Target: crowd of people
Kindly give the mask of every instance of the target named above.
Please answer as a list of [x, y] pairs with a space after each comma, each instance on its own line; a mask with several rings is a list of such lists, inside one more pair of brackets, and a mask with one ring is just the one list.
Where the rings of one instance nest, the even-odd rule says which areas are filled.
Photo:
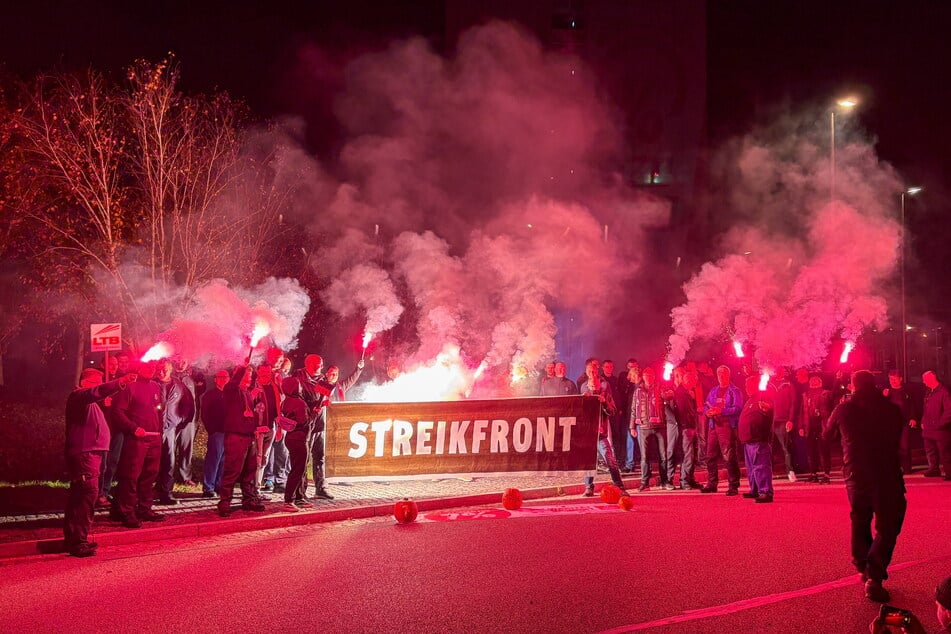
[[[204, 375], [190, 368], [187, 361], [134, 361], [123, 351], [108, 360], [105, 371], [112, 380], [104, 383], [104, 372], [94, 368], [83, 369], [78, 387], [68, 396], [66, 408], [66, 452], [70, 486], [64, 526], [65, 545], [72, 556], [94, 556], [97, 545], [88, 538], [96, 506], [109, 508], [110, 518], [128, 528], [140, 528], [143, 522], [161, 522], [167, 518], [153, 507], [180, 504], [172, 490], [176, 481], [188, 486], [199, 486], [193, 477], [192, 454], [198, 420], [204, 425], [208, 438], [201, 483], [202, 497], [216, 499], [219, 516], [229, 517], [235, 486], [241, 487], [241, 509], [252, 512], [266, 511], [260, 491], [283, 494], [283, 511], [294, 512], [313, 506], [315, 500], [334, 498], [326, 489], [323, 472], [325, 419], [328, 403], [345, 400], [347, 391], [358, 381], [364, 366], [362, 359], [349, 377], [341, 381], [338, 366], [324, 367], [320, 355], [306, 355], [303, 367], [294, 371], [281, 349], [271, 348], [262, 363], [253, 368], [249, 363], [214, 373], [213, 387], [207, 388]], [[308, 495], [308, 465], [312, 474], [312, 493]]]
[[[827, 484], [831, 481], [832, 445], [841, 442], [846, 486], [851, 507], [853, 564], [867, 580], [866, 593], [872, 600], [885, 601], [888, 595], [882, 586], [905, 512], [903, 473], [911, 472], [910, 434], [921, 428], [928, 464], [924, 476], [951, 479], [951, 393], [930, 370], [922, 377], [928, 394], [917, 404], [896, 371], [889, 374], [887, 387], [877, 386], [873, 374], [862, 371], [828, 381], [819, 374], [780, 368], [762, 390], [759, 377], [747, 366], [740, 370], [742, 390], [735, 384], [730, 367], [688, 362], [671, 370], [668, 378], [630, 358], [625, 373], [616, 376], [613, 361], [589, 358], [583, 376], [571, 381], [564, 362], [549, 363], [536, 391], [541, 396], [588, 394], [601, 400], [598, 453], [614, 484], [624, 490], [623, 474], [639, 472], [639, 491], [647, 491], [655, 481], [663, 490], [696, 489], [709, 495], [718, 491], [719, 465], [724, 462], [727, 476], [726, 496], [740, 496], [742, 454], [750, 487], [741, 495], [758, 503], [773, 503], [773, 452], [778, 449], [785, 478]], [[111, 519], [130, 529], [166, 518], [152, 507], [179, 504], [172, 489], [176, 481], [193, 486], [192, 457], [197, 421], [204, 425], [208, 438], [201, 483], [202, 497], [216, 499], [219, 516], [230, 516], [235, 485], [241, 488], [241, 508], [252, 513], [266, 510], [261, 491], [283, 494], [283, 511], [294, 512], [332, 498], [323, 480], [324, 432], [328, 403], [342, 400], [362, 375], [363, 360], [344, 381], [337, 366], [324, 367], [320, 355], [306, 355], [303, 368], [294, 370], [282, 351], [272, 347], [261, 364], [216, 370], [212, 386], [185, 361], [134, 362], [126, 352], [109, 358], [106, 373], [90, 367], [82, 372], [80, 384], [68, 398], [66, 407], [67, 463], [71, 483], [64, 526], [65, 545], [72, 556], [87, 557], [97, 552], [88, 535], [96, 506], [109, 506]], [[797, 474], [792, 444], [798, 435], [805, 443], [808, 469]], [[584, 496], [594, 496], [594, 475], [586, 477]], [[694, 477], [701, 468], [707, 472], [703, 485]]]

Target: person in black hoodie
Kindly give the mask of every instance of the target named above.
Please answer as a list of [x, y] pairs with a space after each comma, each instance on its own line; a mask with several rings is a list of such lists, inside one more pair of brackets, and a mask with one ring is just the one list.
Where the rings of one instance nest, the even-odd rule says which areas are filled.
[[[907, 508], [903, 477], [898, 453], [903, 424], [900, 409], [885, 398], [876, 387], [873, 375], [863, 369], [852, 374], [853, 397], [838, 405], [824, 426], [823, 435], [828, 442], [840, 437], [843, 454], [843, 470], [850, 507], [852, 562], [865, 580], [866, 596], [873, 601], [886, 602], [890, 597], [883, 585]], [[874, 539], [872, 532], [873, 517], [875, 525]]]
[[311, 439], [311, 448], [312, 466], [315, 489], [315, 497], [322, 499], [333, 499], [332, 495], [326, 490], [323, 471], [324, 457], [324, 422], [321, 415], [326, 402], [332, 391], [334, 386], [329, 383], [322, 371], [323, 361], [319, 355], [310, 354], [305, 357], [305, 367], [298, 370], [294, 373], [294, 377], [298, 379], [302, 398], [307, 405], [314, 420], [314, 427]]
[[282, 407], [283, 416], [295, 421], [296, 425], [293, 430], [288, 430], [285, 437], [285, 444], [290, 455], [290, 468], [284, 493], [285, 510], [292, 511], [313, 506], [306, 498], [306, 480], [305, 475], [309, 444], [315, 416], [302, 398], [300, 384], [296, 377], [288, 377], [283, 380], [282, 387], [285, 397]]
[[267, 509], [259, 497], [255, 480], [258, 466], [255, 434], [268, 432], [268, 428], [260, 423], [263, 407], [256, 407], [249, 391], [251, 376], [248, 366], [238, 366], [223, 391], [225, 400], [224, 441], [224, 464], [220, 490], [221, 497], [218, 503], [218, 513], [222, 518], [231, 515], [231, 502], [235, 484], [240, 482], [242, 494], [242, 508], [247, 511], [262, 512]]
[[99, 490], [99, 480], [103, 456], [110, 448], [111, 434], [99, 402], [124, 388], [135, 376], [130, 374], [114, 381], [103, 383], [103, 375], [99, 370], [88, 368], [82, 372], [79, 386], [67, 398], [65, 410], [66, 434], [65, 454], [70, 485], [65, 511], [64, 538], [66, 548], [71, 556], [86, 557], [95, 555], [97, 544], [88, 540]]

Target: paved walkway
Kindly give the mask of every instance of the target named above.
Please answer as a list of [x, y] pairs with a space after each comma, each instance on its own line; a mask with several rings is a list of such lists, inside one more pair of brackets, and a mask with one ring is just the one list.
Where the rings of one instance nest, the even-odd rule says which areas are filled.
[[[410, 480], [333, 484], [328, 487], [335, 500], [316, 500], [314, 509], [294, 513], [283, 511], [283, 494], [271, 494], [267, 512], [253, 513], [240, 510], [239, 493], [233, 506], [237, 510], [228, 518], [220, 518], [216, 511], [217, 500], [202, 498], [195, 494], [188, 496], [178, 495], [181, 502], [178, 506], [153, 508], [166, 515], [166, 521], [146, 524], [140, 529], [127, 529], [108, 518], [108, 509], [97, 510], [92, 539], [104, 546], [171, 538], [218, 534], [340, 520], [391, 515], [393, 503], [404, 498], [414, 499], [423, 510], [500, 502], [502, 492], [509, 487], [520, 488], [526, 500], [567, 495], [579, 495], [585, 490], [580, 477], [562, 474], [534, 474], [530, 475], [505, 475], [468, 478], [449, 478], [437, 480]], [[0, 517], [0, 558], [62, 552], [62, 512]], [[629, 476], [626, 482], [631, 489], [637, 486], [637, 476]], [[598, 474], [597, 487], [609, 482], [606, 475]]]

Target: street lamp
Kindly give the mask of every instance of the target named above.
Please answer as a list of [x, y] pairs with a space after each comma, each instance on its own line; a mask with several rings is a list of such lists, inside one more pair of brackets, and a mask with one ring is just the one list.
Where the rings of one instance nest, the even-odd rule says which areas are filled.
[[901, 293], [901, 321], [902, 325], [901, 329], [902, 343], [902, 368], [903, 380], [908, 381], [907, 368], [907, 334], [908, 328], [906, 316], [906, 291], [905, 268], [905, 200], [906, 196], [913, 196], [922, 191], [923, 187], [910, 187], [900, 193], [900, 271]]
[[[830, 160], [831, 169], [830, 190], [830, 199], [835, 201], [835, 118], [836, 110], [834, 108], [830, 110], [830, 126], [831, 138], [830, 151], [831, 155]], [[836, 105], [844, 111], [849, 111], [858, 104], [858, 100], [853, 97], [848, 97], [836, 100]]]

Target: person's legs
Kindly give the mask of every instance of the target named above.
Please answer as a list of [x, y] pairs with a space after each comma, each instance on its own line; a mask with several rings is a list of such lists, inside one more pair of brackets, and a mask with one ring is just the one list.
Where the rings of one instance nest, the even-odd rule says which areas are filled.
[[174, 481], [174, 470], [176, 439], [176, 427], [170, 427], [163, 430], [160, 448], [160, 469], [157, 475], [156, 486], [160, 500], [166, 500], [172, 498], [172, 493]]
[[220, 485], [220, 477], [221, 465], [223, 460], [224, 444], [224, 433], [220, 432], [208, 434], [207, 448], [203, 470], [203, 493], [208, 494], [216, 492]]
[[902, 527], [907, 507], [907, 503], [904, 494], [896, 491], [885, 493], [880, 493], [874, 508], [874, 518], [875, 534], [868, 552], [867, 567], [869, 579], [882, 581], [888, 578], [887, 568], [892, 558], [899, 533]]
[[144, 440], [145, 448], [145, 453], [139, 478], [137, 492], [136, 515], [139, 519], [151, 512], [154, 498], [155, 483], [159, 473], [162, 450], [162, 443], [158, 437]]
[[868, 575], [868, 564], [869, 554], [872, 544], [872, 538], [871, 525], [873, 517], [873, 504], [870, 496], [853, 488], [848, 488], [847, 492], [849, 497], [850, 507], [851, 535], [851, 544], [852, 562], [858, 572]]
[[122, 432], [116, 430], [111, 437], [109, 450], [102, 464], [103, 464], [100, 481], [100, 496], [109, 497], [116, 474], [125, 436]]
[[718, 435], [715, 429], [711, 430], [707, 429], [707, 436], [706, 460], [707, 472], [707, 483], [704, 489], [708, 491], [715, 491], [718, 485], [718, 465], [722, 452]]
[[186, 424], [180, 424], [176, 430], [176, 451], [178, 463], [178, 477], [181, 482], [193, 482], [192, 473], [192, 466], [193, 448], [196, 431], [196, 423], [193, 421]]
[[927, 468], [925, 472], [926, 475], [940, 475], [940, 456], [937, 441], [931, 438], [922, 438], [927, 460]]
[[72, 552], [88, 544], [88, 537], [93, 520], [96, 500], [99, 492], [99, 477], [102, 461], [102, 452], [83, 452], [78, 454], [67, 456], [67, 466], [70, 480], [70, 484], [65, 511], [64, 526], [64, 540], [67, 550]]
[[697, 444], [697, 434], [695, 429], [684, 429], [682, 432], [683, 461], [681, 465], [681, 487], [692, 486], [695, 478], [694, 474], [696, 462]]

